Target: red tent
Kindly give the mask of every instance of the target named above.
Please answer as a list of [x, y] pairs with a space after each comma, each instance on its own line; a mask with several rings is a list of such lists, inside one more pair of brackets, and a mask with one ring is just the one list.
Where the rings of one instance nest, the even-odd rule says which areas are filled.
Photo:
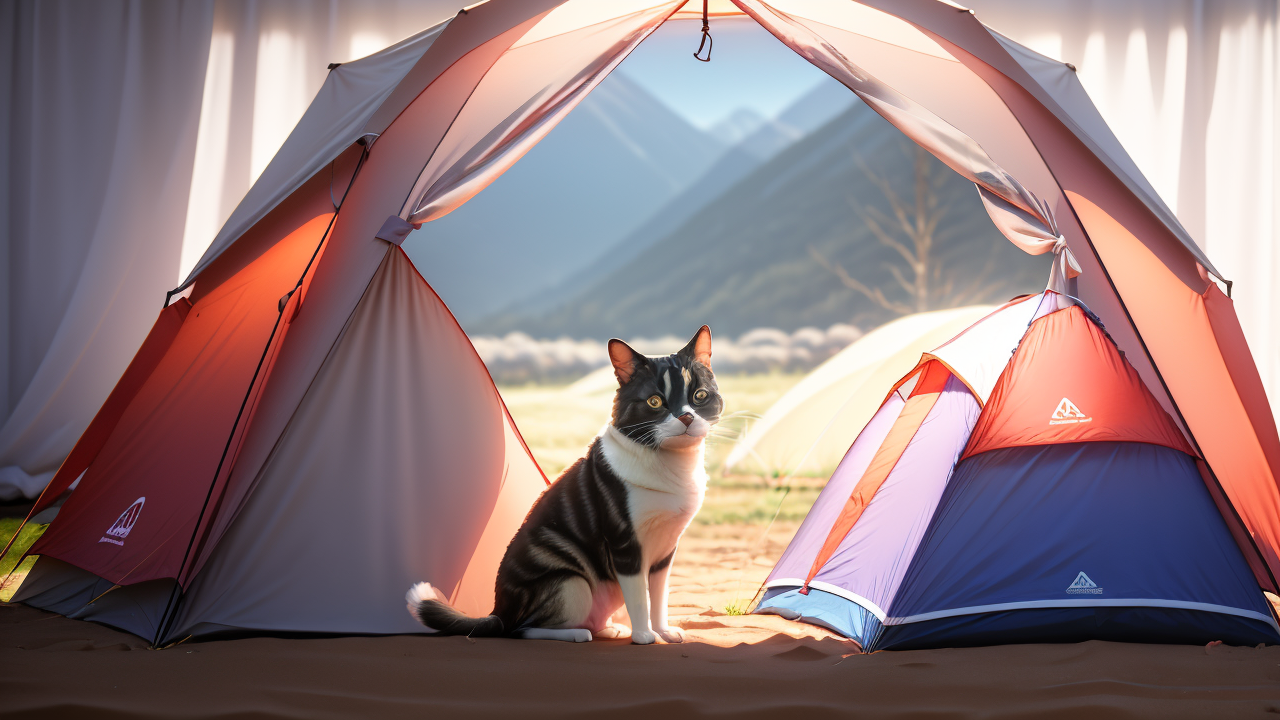
[[[502, 547], [544, 482], [466, 337], [397, 246], [413, 225], [428, 223], [464, 203], [519, 159], [660, 24], [701, 14], [682, 0], [489, 0], [371, 57], [335, 68], [299, 124], [167, 307], [107, 402], [37, 504], [38, 513], [81, 476], [80, 485], [32, 552], [42, 557], [17, 596], [24, 602], [112, 624], [160, 641], [228, 629], [369, 632], [414, 632], [398, 603], [409, 580], [438, 577], [464, 611], [488, 611], [492, 574]], [[1230, 300], [1212, 278], [1217, 272], [1135, 167], [1097, 114], [1069, 67], [1028, 50], [984, 26], [972, 13], [940, 0], [738, 0], [712, 3], [716, 22], [755, 22], [846, 86], [896, 127], [975, 184], [997, 227], [1024, 250], [1059, 253], [1062, 279], [1079, 271], [1076, 293], [1101, 317], [1143, 384], [1206, 463], [1206, 479], [1240, 519], [1235, 528], [1261, 587], [1274, 591], [1280, 566], [1280, 439]]]

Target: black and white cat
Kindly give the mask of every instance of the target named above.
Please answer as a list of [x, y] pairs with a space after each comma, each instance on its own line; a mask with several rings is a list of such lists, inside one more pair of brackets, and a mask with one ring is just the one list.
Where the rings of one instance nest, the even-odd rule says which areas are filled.
[[498, 570], [494, 613], [479, 619], [458, 613], [428, 582], [415, 585], [406, 595], [409, 611], [426, 626], [442, 634], [517, 637], [585, 642], [595, 636], [622, 637], [626, 629], [612, 624], [612, 614], [625, 604], [632, 623], [630, 637], [635, 644], [652, 644], [659, 636], [668, 642], [683, 642], [684, 632], [667, 624], [668, 578], [678, 541], [701, 505], [707, 481], [704, 465], [704, 442], [724, 407], [710, 366], [711, 331], [704, 325], [684, 349], [667, 357], [646, 357], [616, 338], [609, 343], [609, 353], [619, 385], [611, 419], [582, 458], [566, 470], [537, 501], [507, 549]]

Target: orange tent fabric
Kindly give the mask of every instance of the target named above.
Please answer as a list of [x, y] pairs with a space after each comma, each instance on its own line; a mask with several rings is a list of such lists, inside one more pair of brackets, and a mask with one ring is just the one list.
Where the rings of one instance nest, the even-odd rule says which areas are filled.
[[1113, 343], [1079, 306], [1074, 306], [1035, 320], [997, 383], [961, 459], [999, 448], [1081, 442], [1116, 441], [1141, 442], [1166, 446], [1191, 455], [1195, 453]]
[[[243, 405], [245, 395], [280, 316], [279, 299], [293, 287], [329, 224], [332, 215], [320, 215], [272, 246], [265, 254], [194, 303], [168, 351], [131, 402], [77, 488], [61, 509], [55, 532], [46, 532], [31, 549], [31, 553], [53, 556], [119, 584], [178, 576], [196, 525]], [[146, 498], [141, 517], [119, 544], [102, 541], [105, 531], [140, 498]]]

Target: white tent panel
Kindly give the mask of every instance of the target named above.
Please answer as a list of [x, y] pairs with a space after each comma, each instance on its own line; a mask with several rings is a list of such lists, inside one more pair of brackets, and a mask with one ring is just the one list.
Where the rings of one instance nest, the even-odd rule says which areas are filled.
[[415, 183], [400, 214], [414, 224], [427, 223], [456, 209], [499, 177], [553, 129], [574, 108], [644, 39], [676, 11], [683, 0], [630, 0], [629, 4], [603, 6], [593, 0], [570, 0], [549, 13], [498, 58], [460, 110]]
[[876, 328], [815, 369], [780, 398], [734, 447], [726, 461], [727, 468], [754, 458], [767, 470], [791, 473], [807, 473], [834, 467], [883, 402], [889, 389], [919, 363], [921, 356], [996, 309], [990, 306], [976, 306], [909, 315]]
[[930, 355], [940, 360], [970, 388], [981, 404], [985, 404], [998, 379], [1030, 324], [1036, 316], [1043, 294], [1037, 294], [1007, 305], [992, 313], [944, 344], [931, 351]]

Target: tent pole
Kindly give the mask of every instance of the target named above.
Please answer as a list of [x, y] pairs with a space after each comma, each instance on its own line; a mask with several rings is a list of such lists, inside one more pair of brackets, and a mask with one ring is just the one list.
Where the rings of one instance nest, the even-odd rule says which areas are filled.
[[1086, 227], [1077, 214], [1074, 207], [1068, 202], [1068, 206], [1111, 290], [1116, 298], [1146, 357], [1156, 375], [1193, 447], [1204, 462], [1205, 466], [1239, 526], [1245, 530], [1256, 555], [1271, 581], [1273, 590], [1280, 591], [1280, 586], [1266, 559], [1228, 494], [1226, 492], [1196, 439], [1193, 431], [1182, 412], [1176, 399], [1167, 384], [1124, 300], [1113, 280], [1093, 242]]
[[[182, 578], [199, 534], [201, 525], [216, 486], [223, 464], [226, 460], [254, 388], [257, 384], [268, 354], [279, 330], [283, 312], [282, 307], [264, 348], [228, 437], [194, 527], [177, 574], [174, 587], [166, 604], [152, 642], [152, 649], [158, 648], [176, 618], [178, 606], [185, 595], [182, 585]], [[333, 228], [338, 212], [335, 212], [295, 286], [294, 292], [300, 287], [313, 265]], [[361, 152], [359, 160], [341, 200], [334, 207], [339, 211], [369, 154], [369, 146], [361, 141]], [[330, 164], [332, 168], [336, 158]]]

